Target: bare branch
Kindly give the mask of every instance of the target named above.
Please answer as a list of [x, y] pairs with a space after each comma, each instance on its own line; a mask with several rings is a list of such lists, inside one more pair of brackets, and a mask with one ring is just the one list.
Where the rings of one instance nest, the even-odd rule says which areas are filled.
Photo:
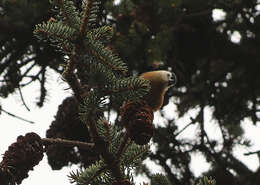
[[23, 95], [21, 91], [21, 89], [19, 85], [18, 87], [19, 95], [20, 95], [22, 102], [25, 107], [29, 112], [30, 110], [28, 106], [27, 106], [24, 100]]
[[175, 134], [175, 138], [176, 137], [189, 127], [191, 125], [195, 124], [197, 121], [197, 119], [195, 119], [191, 117], [190, 116], [191, 122], [188, 124], [182, 129], [177, 133]]
[[54, 138], [56, 139], [50, 138], [42, 138], [42, 142], [45, 146], [46, 145], [56, 144], [69, 147], [73, 147], [76, 146], [80, 148], [81, 149], [92, 149], [94, 147], [94, 143], [89, 143], [77, 141], [61, 139], [62, 138]]
[[10, 116], [14, 117], [21, 120], [29, 123], [34, 124], [34, 122], [29, 120], [27, 120], [18, 116], [15, 115], [1, 108], [1, 112], [2, 111]]
[[260, 154], [260, 150], [257, 151], [245, 153], [243, 154], [246, 156], [254, 154]]

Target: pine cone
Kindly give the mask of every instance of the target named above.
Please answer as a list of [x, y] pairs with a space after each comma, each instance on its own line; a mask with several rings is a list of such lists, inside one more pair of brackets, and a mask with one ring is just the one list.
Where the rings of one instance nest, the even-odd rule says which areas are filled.
[[41, 142], [41, 138], [35, 133], [28, 133], [24, 136], [18, 136], [17, 138], [17, 142], [13, 143], [8, 149], [5, 153], [2, 161], [0, 164], [0, 179], [1, 183], [5, 184], [14, 183], [21, 184], [22, 180], [28, 177], [28, 173], [30, 169], [31, 171], [35, 165], [36, 165], [42, 160], [43, 156], [43, 146]]
[[152, 137], [155, 129], [153, 123], [154, 116], [151, 107], [144, 101], [140, 101], [136, 102], [130, 102], [126, 103], [122, 108], [121, 106], [121, 113], [122, 121], [125, 127], [127, 132], [130, 137], [135, 143], [139, 145], [143, 145], [148, 143]]
[[[85, 142], [90, 142], [90, 138], [89, 134], [88, 129], [80, 120], [78, 115], [79, 109], [78, 108], [79, 104], [75, 97], [69, 97], [64, 99], [62, 103], [59, 107], [54, 121], [52, 122], [50, 127], [47, 131], [46, 136], [48, 138], [57, 138], [73, 140]], [[79, 163], [84, 167], [86, 167], [91, 164], [98, 159], [98, 155], [92, 150], [83, 150], [79, 148], [77, 152], [73, 147], [68, 147], [60, 146], [56, 144], [46, 146], [46, 153], [48, 157], [48, 161], [53, 170], [58, 170], [65, 166], [66, 166], [70, 163], [76, 164]]]

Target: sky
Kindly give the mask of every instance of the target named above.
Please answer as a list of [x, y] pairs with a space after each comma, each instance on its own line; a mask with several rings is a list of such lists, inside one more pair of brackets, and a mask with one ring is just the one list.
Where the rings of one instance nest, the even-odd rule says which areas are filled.
[[[37, 100], [33, 99], [39, 95], [39, 84], [35, 83], [29, 87], [22, 89], [25, 101], [30, 110], [29, 112], [22, 104], [19, 94], [15, 94], [5, 99], [0, 99], [1, 104], [4, 110], [8, 111], [16, 115], [35, 122], [34, 125], [17, 119], [8, 115], [3, 112], [0, 116], [0, 154], [4, 154], [4, 153], [12, 143], [16, 141], [17, 136], [24, 135], [29, 132], [34, 132], [44, 138], [46, 131], [53, 120], [59, 106], [62, 102], [64, 98], [70, 96], [71, 92], [65, 89], [68, 87], [55, 72], [48, 70], [48, 80], [47, 88], [49, 91], [48, 99], [43, 108], [38, 108], [35, 103]], [[69, 167], [65, 167], [61, 170], [57, 171], [53, 171], [47, 163], [46, 154], [43, 159], [38, 165], [34, 167], [34, 170], [29, 172], [29, 177], [23, 181], [21, 185], [31, 185], [35, 184], [40, 185], [70, 185], [67, 175], [72, 171], [77, 169], [76, 165]], [[244, 120], [242, 124], [245, 129], [245, 137], [252, 140], [253, 146], [249, 151], [242, 147], [237, 147], [235, 150], [235, 156], [242, 160], [250, 169], [255, 170], [259, 167], [259, 161], [256, 155], [244, 156], [243, 154], [250, 151], [255, 151], [260, 149], [259, 137], [260, 129], [259, 124], [256, 126], [252, 125], [248, 120]], [[192, 157], [191, 168], [194, 172], [195, 176], [198, 176], [210, 167], [203, 156], [199, 154], [193, 154]], [[212, 120], [210, 108], [205, 109], [206, 130], [211, 140], [212, 139], [220, 139], [220, 132], [216, 124]], [[190, 123], [189, 117], [195, 117], [197, 113], [196, 109], [189, 111], [185, 117], [178, 119], [176, 123], [180, 130], [188, 124]], [[195, 124], [187, 128], [183, 133], [178, 136], [181, 138], [192, 138], [196, 137], [196, 131], [199, 126]], [[172, 118], [177, 116], [175, 106], [172, 102], [163, 108], [163, 110], [168, 118]], [[145, 159], [145, 161], [154, 173], [164, 172], [164, 171], [153, 162]], [[162, 126], [166, 125], [166, 120], [160, 117], [158, 111], [155, 115], [154, 124]], [[135, 178], [136, 184], [144, 182], [148, 182], [148, 178], [140, 177]], [[156, 146], [152, 144], [151, 151], [156, 150]], [[113, 117], [111, 117], [111, 121], [113, 122]], [[2, 156], [0, 156], [0, 160], [2, 160]]]

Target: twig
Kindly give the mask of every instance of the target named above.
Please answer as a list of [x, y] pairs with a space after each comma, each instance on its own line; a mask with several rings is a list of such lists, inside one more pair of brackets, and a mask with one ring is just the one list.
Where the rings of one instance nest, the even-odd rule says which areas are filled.
[[30, 111], [29, 107], [27, 106], [24, 100], [23, 95], [21, 91], [21, 89], [19, 85], [18, 87], [19, 93], [23, 104], [28, 111]]
[[40, 83], [39, 75], [38, 73], [38, 76], [28, 75], [29, 76], [24, 76], [24, 77], [32, 79], [31, 80], [27, 82], [20, 85], [20, 87], [23, 87], [28, 85], [36, 80], [38, 80]]
[[86, 6], [85, 9], [82, 20], [81, 21], [80, 31], [81, 35], [84, 35], [86, 31], [87, 29], [88, 31], [88, 26], [89, 20], [88, 20], [90, 16], [90, 11], [93, 5], [94, 1], [92, 0], [87, 0], [85, 6]]
[[123, 152], [127, 147], [126, 146], [128, 142], [129, 138], [129, 136], [126, 132], [125, 134], [122, 141], [121, 142], [118, 150], [116, 155], [118, 159], [119, 157], [120, 159], [120, 157]]
[[92, 133], [92, 137], [95, 144], [95, 148], [100, 155], [104, 158], [104, 160], [108, 167], [111, 172], [117, 181], [123, 178], [124, 176], [122, 172], [121, 171], [120, 166], [117, 159], [116, 158], [109, 150], [108, 145], [104, 140], [103, 138], [99, 136], [96, 126], [95, 122], [96, 122], [93, 118], [96, 116], [92, 113], [90, 113], [90, 115], [86, 124], [88, 124], [91, 132]]
[[1, 112], [2, 111], [10, 116], [14, 117], [21, 120], [29, 123], [34, 124], [35, 122], [28, 120], [25, 119], [15, 115], [1, 108]]
[[189, 127], [190, 125], [195, 124], [197, 120], [192, 118], [193, 117], [190, 118], [192, 121], [182, 129], [177, 133], [175, 134], [175, 138], [176, 137]]
[[[76, 48], [78, 47], [74, 47], [72, 54], [70, 57], [70, 59], [67, 64], [63, 73], [63, 77], [67, 82], [71, 88], [74, 93], [74, 95], [80, 103], [81, 102], [82, 102], [83, 97], [82, 99], [83, 91], [82, 86], [79, 80], [75, 74], [74, 71], [78, 63], [78, 60], [80, 59], [77, 59], [76, 54], [80, 54], [79, 49]], [[68, 50], [65, 45], [64, 48], [66, 50]]]
[[77, 141], [71, 140], [67, 140], [59, 138], [54, 138], [56, 139], [50, 138], [43, 138], [41, 139], [43, 144], [46, 145], [56, 144], [69, 147], [73, 147], [76, 146], [80, 148], [81, 149], [90, 149], [94, 147], [94, 143], [89, 143]]
[[243, 154], [246, 156], [254, 154], [260, 154], [260, 150], [257, 150], [259, 151], [245, 153]]
[[75, 96], [79, 102], [82, 102], [82, 98], [81, 95], [83, 94], [82, 89], [82, 87], [79, 81], [75, 75], [74, 73], [65, 73], [65, 75], [64, 76], [67, 82], [70, 86]]

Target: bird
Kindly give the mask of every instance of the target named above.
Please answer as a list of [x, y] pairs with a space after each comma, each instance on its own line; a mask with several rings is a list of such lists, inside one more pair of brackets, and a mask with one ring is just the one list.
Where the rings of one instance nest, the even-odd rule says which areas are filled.
[[176, 75], [173, 73], [169, 71], [165, 70], [156, 70], [158, 71], [154, 71], [146, 72], [141, 74], [140, 77], [149, 81], [150, 83], [151, 88], [149, 92], [144, 98], [149, 106], [150, 106], [153, 112], [155, 112], [160, 109], [163, 104], [165, 94], [169, 88], [175, 85], [177, 81]]
[[122, 122], [126, 129], [127, 134], [135, 143], [139, 145], [143, 145], [148, 143], [152, 137], [155, 131], [155, 127], [153, 123], [154, 117], [154, 113], [162, 107], [164, 100], [165, 94], [170, 87], [176, 84], [176, 78], [175, 74], [169, 71], [163, 70], [156, 70], [158, 71], [153, 71], [142, 73], [139, 77], [150, 82], [150, 91], [144, 96], [142, 100], [138, 101], [131, 101], [125, 102], [123, 106], [120, 108], [121, 112], [121, 118]]

